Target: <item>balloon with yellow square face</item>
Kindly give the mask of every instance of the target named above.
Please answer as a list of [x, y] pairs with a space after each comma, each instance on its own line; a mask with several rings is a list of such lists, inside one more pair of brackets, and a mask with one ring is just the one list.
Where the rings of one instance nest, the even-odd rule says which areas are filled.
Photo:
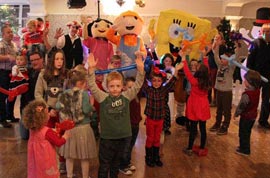
[[[189, 37], [192, 37], [192, 41], [199, 41], [202, 35], [206, 35], [206, 41], [210, 43], [210, 39], [211, 40], [215, 34], [211, 28], [211, 22], [205, 19], [202, 19], [195, 16], [186, 12], [181, 11], [172, 9], [173, 10], [169, 10], [161, 11], [158, 20], [155, 37], [156, 41], [156, 50], [158, 55], [160, 56], [166, 53], [171, 53], [176, 57], [180, 49], [182, 43], [185, 38], [185, 34], [188, 34]], [[193, 49], [189, 56], [192, 58], [198, 59], [199, 55], [199, 51], [200, 43], [196, 43], [190, 47]], [[152, 26], [153, 28], [153, 23]], [[150, 34], [151, 36], [151, 31]]]

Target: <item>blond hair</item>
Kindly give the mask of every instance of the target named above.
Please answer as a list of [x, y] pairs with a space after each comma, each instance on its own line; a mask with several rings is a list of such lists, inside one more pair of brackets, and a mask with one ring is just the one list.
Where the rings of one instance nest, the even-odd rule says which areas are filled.
[[42, 100], [33, 100], [25, 107], [23, 111], [23, 115], [22, 119], [24, 126], [28, 129], [34, 130], [38, 130], [45, 126], [48, 120], [49, 115], [48, 114], [47, 107], [46, 103]]
[[34, 19], [30, 20], [27, 22], [27, 26], [32, 26], [37, 27], [37, 20], [32, 20]]
[[116, 71], [113, 71], [111, 72], [107, 75], [106, 80], [107, 86], [109, 82], [113, 80], [121, 80], [121, 81], [123, 85], [123, 78], [122, 74]]

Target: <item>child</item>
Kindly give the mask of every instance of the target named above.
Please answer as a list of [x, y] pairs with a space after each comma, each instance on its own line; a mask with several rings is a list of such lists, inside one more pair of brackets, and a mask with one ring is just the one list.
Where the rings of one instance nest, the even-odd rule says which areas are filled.
[[[38, 77], [35, 88], [35, 92], [34, 94], [36, 99], [44, 99], [44, 101], [48, 104], [49, 110], [50, 120], [49, 118], [47, 126], [51, 128], [55, 128], [55, 124], [59, 121], [59, 117], [58, 112], [55, 107], [56, 107], [56, 104], [58, 97], [63, 91], [66, 87], [67, 69], [66, 71], [65, 64], [65, 58], [64, 53], [61, 49], [57, 49], [53, 54], [51, 58], [48, 58], [47, 64], [44, 70], [41, 70]], [[61, 156], [60, 159], [60, 173], [65, 173], [65, 164], [64, 160]]]
[[147, 136], [146, 141], [146, 147], [145, 145], [146, 152], [145, 161], [148, 166], [152, 167], [156, 165], [160, 167], [164, 164], [160, 160], [159, 152], [160, 146], [160, 138], [163, 127], [163, 122], [165, 118], [166, 114], [165, 106], [167, 105], [166, 98], [168, 94], [174, 86], [179, 68], [178, 65], [175, 68], [175, 72], [173, 77], [170, 80], [165, 86], [163, 85], [166, 81], [166, 73], [160, 70], [156, 67], [153, 68], [151, 76], [151, 82], [152, 86], [148, 86], [147, 81], [146, 81], [141, 89], [147, 93], [146, 98], [146, 106], [144, 112], [146, 116], [146, 132]]
[[114, 71], [108, 74], [106, 78], [106, 84], [108, 89], [108, 93], [103, 91], [98, 88], [95, 82], [95, 76], [94, 72], [97, 62], [94, 58], [93, 54], [91, 52], [88, 59], [89, 69], [89, 85], [91, 93], [94, 97], [100, 104], [100, 108], [102, 111], [100, 114], [100, 129], [101, 127], [100, 138], [101, 136], [99, 147], [99, 162], [100, 164], [98, 174], [98, 178], [103, 178], [108, 177], [108, 173], [110, 173], [110, 177], [118, 177], [119, 167], [121, 157], [122, 157], [125, 146], [130, 143], [131, 137], [132, 135], [131, 130], [130, 115], [129, 102], [135, 98], [140, 89], [144, 79], [144, 62], [139, 55], [136, 60], [137, 68], [138, 72], [137, 73], [136, 81], [133, 87], [125, 91], [122, 91], [123, 87], [123, 79], [122, 75], [118, 72]]
[[59, 154], [65, 158], [66, 160], [67, 177], [72, 178], [73, 174], [73, 167], [75, 159], [79, 159], [81, 163], [82, 175], [83, 178], [89, 178], [89, 160], [96, 157], [96, 144], [94, 134], [92, 129], [90, 126], [90, 121], [91, 113], [93, 109], [89, 102], [89, 98], [88, 94], [86, 90], [86, 73], [80, 71], [73, 68], [68, 74], [70, 83], [72, 88], [65, 91], [59, 97], [56, 107], [59, 111], [61, 120], [65, 120], [68, 119], [73, 120], [76, 124], [74, 128], [70, 130], [70, 138], [65, 145], [62, 146], [59, 150]]
[[[222, 38], [219, 34], [215, 36], [212, 50], [213, 50], [215, 61], [218, 67], [218, 71], [217, 73], [215, 85], [215, 89], [217, 90], [216, 97], [217, 106], [216, 115], [216, 121], [215, 123], [210, 129], [211, 132], [217, 131], [217, 135], [225, 135], [227, 134], [231, 118], [232, 98], [232, 86], [233, 74], [235, 67], [236, 66], [231, 64], [226, 60], [219, 57], [219, 50], [220, 46], [222, 43]], [[233, 51], [228, 51], [228, 48], [224, 55], [230, 56], [232, 55]], [[224, 120], [222, 124], [222, 117], [224, 114]], [[238, 59], [238, 57], [235, 58]]]
[[41, 31], [37, 25], [37, 20], [29, 20], [27, 24], [27, 29], [28, 31], [24, 34], [23, 38], [24, 40], [23, 45], [27, 47], [27, 49], [31, 51], [35, 51], [35, 48], [37, 48], [43, 52], [45, 52], [44, 39], [43, 34], [44, 36], [43, 31]]
[[13, 66], [12, 69], [10, 85], [9, 91], [13, 92], [11, 93], [16, 93], [16, 96], [11, 96], [11, 94], [8, 98], [9, 102], [14, 101], [17, 95], [20, 95], [28, 91], [28, 84], [29, 86], [28, 80], [29, 80], [27, 68], [26, 67], [27, 63], [26, 52], [22, 49], [21, 53], [16, 57], [16, 65]]
[[[167, 104], [165, 107], [166, 109], [166, 116], [164, 119], [163, 126], [163, 130], [166, 135], [170, 135], [171, 133], [171, 131], [169, 130], [171, 126], [171, 118], [173, 117], [174, 109], [174, 97], [173, 88], [168, 94], [166, 98]], [[167, 80], [168, 82], [173, 75], [174, 75], [175, 71], [175, 69], [173, 65], [174, 61], [174, 60], [173, 56], [169, 53], [167, 53], [163, 55], [160, 60], [162, 62], [160, 62], [164, 67], [163, 71], [164, 70], [166, 72], [167, 76]]]
[[249, 70], [244, 76], [245, 80], [244, 79], [244, 84], [246, 88], [241, 97], [241, 99], [237, 107], [234, 115], [234, 119], [240, 115], [239, 130], [239, 142], [240, 146], [236, 149], [236, 153], [243, 155], [250, 155], [250, 140], [251, 130], [255, 122], [255, 120], [257, 116], [257, 109], [259, 101], [260, 93], [260, 81], [261, 83], [260, 75], [259, 73], [253, 70]]
[[198, 122], [201, 134], [201, 140], [200, 147], [195, 147], [194, 150], [200, 156], [207, 155], [207, 150], [205, 149], [206, 137], [206, 120], [211, 119], [210, 110], [208, 99], [208, 90], [210, 86], [209, 79], [207, 60], [207, 58], [204, 58], [204, 64], [198, 64], [196, 71], [193, 75], [188, 66], [185, 53], [183, 51], [179, 51], [182, 57], [182, 65], [184, 68], [184, 72], [191, 86], [189, 95], [186, 106], [186, 115], [189, 120], [190, 124], [190, 128], [189, 141], [188, 147], [183, 150], [188, 156], [192, 155], [192, 151], [193, 145], [197, 131], [197, 126]]
[[[140, 103], [141, 91], [137, 94], [137, 97], [131, 101], [129, 106], [130, 110], [130, 119], [131, 124], [132, 136], [130, 144], [128, 144], [124, 154], [120, 165], [120, 172], [121, 172], [126, 175], [130, 175], [134, 174], [131, 172], [136, 170], [136, 168], [135, 166], [131, 164], [131, 158], [132, 150], [135, 144], [139, 131], [139, 124], [142, 119], [141, 112], [141, 107]], [[128, 89], [133, 87], [136, 81], [134, 77], [129, 77], [125, 79], [125, 85], [124, 90], [128, 90]]]
[[70, 133], [65, 132], [63, 136], [59, 138], [58, 134], [51, 129], [46, 126], [47, 122], [49, 118], [48, 110], [47, 106], [45, 102], [41, 100], [34, 100], [25, 107], [23, 111], [23, 122], [24, 126], [30, 130], [30, 137], [28, 141], [28, 163], [27, 161], [28, 167], [28, 178], [58, 178], [60, 175], [58, 169], [56, 152], [54, 146], [59, 146], [63, 145], [66, 141]]

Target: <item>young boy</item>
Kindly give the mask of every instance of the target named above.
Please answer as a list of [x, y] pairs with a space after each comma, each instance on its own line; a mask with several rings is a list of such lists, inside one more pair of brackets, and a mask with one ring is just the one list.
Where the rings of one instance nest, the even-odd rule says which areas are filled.
[[[216, 97], [217, 106], [216, 115], [216, 121], [215, 123], [210, 129], [211, 132], [217, 131], [217, 135], [225, 135], [227, 134], [230, 123], [231, 118], [232, 98], [232, 86], [233, 74], [235, 67], [235, 65], [231, 65], [227, 60], [220, 58], [219, 53], [219, 48], [222, 43], [223, 39], [221, 35], [219, 34], [215, 37], [213, 45], [213, 49], [215, 61], [218, 67], [218, 70], [216, 78], [215, 89], [217, 90]], [[228, 48], [225, 53], [226, 56], [230, 57], [231, 54], [232, 56], [233, 51], [229, 51]], [[222, 118], [224, 114], [224, 120], [222, 123]], [[238, 57], [235, 58], [238, 59]]]
[[144, 63], [141, 57], [137, 57], [136, 61], [137, 67], [138, 72], [137, 73], [136, 81], [133, 87], [123, 92], [123, 79], [122, 75], [118, 72], [114, 71], [108, 74], [106, 78], [108, 93], [103, 91], [98, 88], [95, 82], [95, 76], [94, 72], [97, 62], [94, 58], [93, 54], [91, 52], [88, 59], [89, 69], [89, 87], [94, 98], [100, 103], [100, 108], [103, 112], [100, 112], [100, 126], [101, 130], [100, 134], [99, 153], [99, 162], [100, 164], [98, 174], [98, 178], [103, 178], [108, 177], [108, 172], [110, 175], [110, 177], [118, 177], [120, 160], [123, 154], [124, 149], [126, 145], [130, 143], [131, 138], [132, 134], [131, 132], [130, 113], [129, 105], [130, 101], [134, 99], [139, 91], [143, 83], [144, 79]]
[[238, 154], [245, 155], [250, 155], [250, 140], [251, 130], [255, 122], [257, 115], [257, 110], [259, 101], [260, 93], [260, 85], [261, 81], [259, 73], [253, 70], [249, 70], [244, 76], [245, 80], [244, 79], [245, 90], [242, 95], [239, 103], [237, 107], [234, 115], [234, 119], [240, 115], [239, 130], [239, 140], [240, 146], [236, 149], [236, 153]]

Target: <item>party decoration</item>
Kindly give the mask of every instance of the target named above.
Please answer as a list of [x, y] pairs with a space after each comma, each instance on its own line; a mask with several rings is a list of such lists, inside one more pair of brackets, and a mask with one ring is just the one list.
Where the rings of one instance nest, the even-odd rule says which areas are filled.
[[238, 32], [232, 31], [230, 34], [230, 38], [234, 41], [243, 40], [249, 44], [251, 49], [253, 49], [254, 45], [252, 41], [251, 40], [244, 37], [243, 36], [242, 34]]
[[[246, 71], [246, 73], [249, 69], [250, 71], [250, 69], [234, 60], [235, 58], [235, 54], [234, 54], [229, 57], [225, 55], [221, 55], [221, 58], [226, 60], [230, 62], [232, 64]], [[268, 79], [264, 78], [266, 77], [261, 76], [261, 78], [264, 82], [268, 82]]]

